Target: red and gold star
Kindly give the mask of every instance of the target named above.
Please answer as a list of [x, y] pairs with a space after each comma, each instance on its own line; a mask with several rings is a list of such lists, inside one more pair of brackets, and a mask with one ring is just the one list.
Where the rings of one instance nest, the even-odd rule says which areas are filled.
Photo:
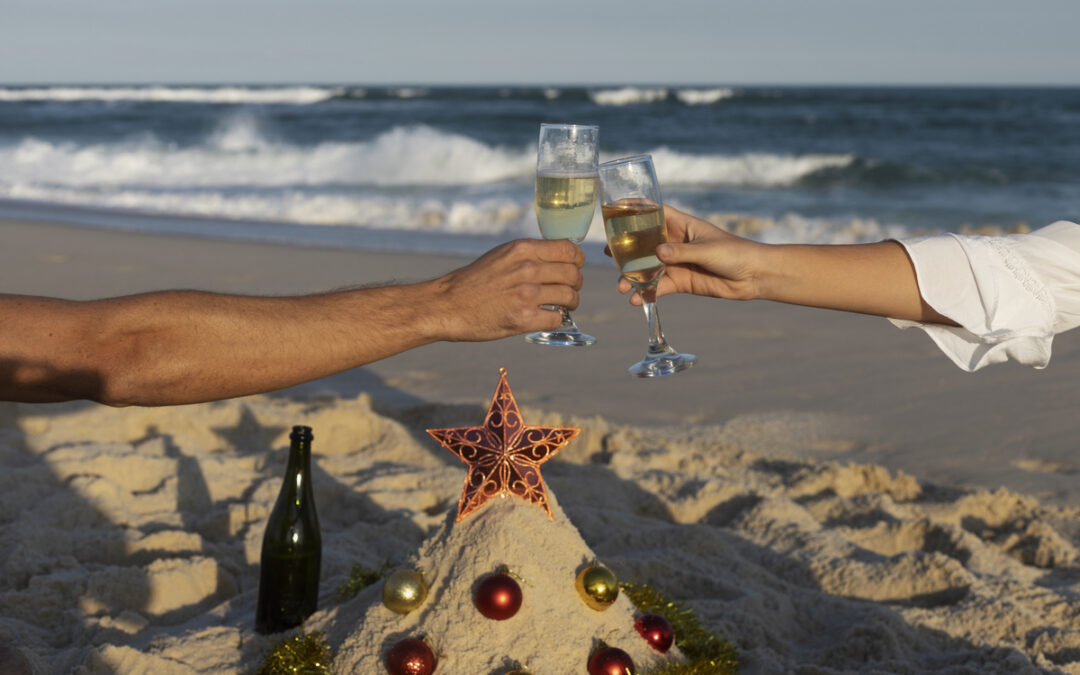
[[580, 428], [528, 426], [524, 424], [512, 392], [506, 380], [506, 369], [501, 368], [499, 382], [482, 426], [428, 429], [429, 434], [468, 465], [468, 473], [455, 520], [460, 521], [496, 496], [511, 494], [537, 505], [553, 519], [540, 467], [580, 432]]

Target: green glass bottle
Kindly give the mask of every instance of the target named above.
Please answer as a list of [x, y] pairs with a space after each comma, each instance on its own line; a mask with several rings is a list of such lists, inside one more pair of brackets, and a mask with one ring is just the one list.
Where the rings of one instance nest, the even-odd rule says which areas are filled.
[[278, 497], [268, 521], [262, 544], [259, 587], [255, 623], [256, 631], [263, 634], [274, 633], [298, 626], [317, 609], [321, 558], [321, 536], [312, 489], [311, 458], [311, 442], [313, 438], [310, 426], [294, 426], [290, 435], [291, 445], [285, 477]]

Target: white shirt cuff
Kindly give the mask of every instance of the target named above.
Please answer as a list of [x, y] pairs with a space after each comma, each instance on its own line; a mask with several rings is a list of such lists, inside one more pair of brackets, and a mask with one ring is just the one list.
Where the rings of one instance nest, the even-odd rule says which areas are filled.
[[1018, 248], [1020, 244], [1016, 238], [948, 235], [901, 240], [914, 266], [919, 288], [923, 298], [934, 310], [957, 323], [958, 327], [912, 321], [889, 319], [900, 328], [918, 327], [923, 330], [958, 367], [970, 371], [1011, 359], [1038, 368], [1044, 368], [1050, 360], [1055, 314], [1054, 299]]

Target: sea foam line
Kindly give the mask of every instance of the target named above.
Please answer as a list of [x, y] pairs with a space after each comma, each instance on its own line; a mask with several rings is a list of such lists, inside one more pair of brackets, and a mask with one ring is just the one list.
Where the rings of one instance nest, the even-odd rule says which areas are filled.
[[[669, 89], [662, 87], [645, 88], [633, 87], [624, 87], [615, 89], [597, 89], [588, 91], [588, 95], [594, 104], [605, 106], [623, 106], [656, 103], [668, 100], [670, 95]], [[674, 94], [676, 99], [686, 105], [710, 105], [735, 96], [736, 90], [729, 88], [685, 88], [676, 90]]]
[[[94, 100], [101, 101], [129, 101], [240, 104], [244, 103], [263, 104], [310, 104], [325, 101], [345, 93], [346, 89], [338, 87], [315, 87], [309, 86], [266, 88], [238, 87], [181, 87], [147, 86], [143, 87], [50, 87], [28, 88], [0, 88], [0, 101], [14, 102], [25, 101], [56, 101], [69, 102]], [[350, 90], [351, 95], [356, 95], [358, 90]]]

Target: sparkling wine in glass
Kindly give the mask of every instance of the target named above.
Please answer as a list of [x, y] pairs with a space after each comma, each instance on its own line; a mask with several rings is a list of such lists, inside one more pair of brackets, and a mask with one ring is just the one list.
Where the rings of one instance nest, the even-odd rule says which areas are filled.
[[656, 247], [667, 240], [662, 199], [651, 156], [641, 155], [601, 163], [598, 170], [601, 192], [601, 207], [608, 247], [621, 273], [641, 296], [649, 330], [649, 344], [645, 358], [628, 369], [636, 377], [654, 377], [672, 374], [688, 369], [697, 363], [697, 356], [677, 352], [666, 341], [661, 328], [656, 306], [656, 288], [665, 268], [655, 253]]
[[[544, 239], [568, 239], [578, 244], [585, 238], [596, 207], [597, 182], [598, 142], [599, 127], [595, 126], [567, 124], [541, 124], [539, 139], [535, 190], [536, 210], [539, 227]], [[556, 330], [535, 332], [526, 335], [526, 340], [537, 344], [567, 346], [587, 346], [596, 343], [596, 338], [580, 332], [566, 307], [547, 307], [562, 311], [562, 324]]]

